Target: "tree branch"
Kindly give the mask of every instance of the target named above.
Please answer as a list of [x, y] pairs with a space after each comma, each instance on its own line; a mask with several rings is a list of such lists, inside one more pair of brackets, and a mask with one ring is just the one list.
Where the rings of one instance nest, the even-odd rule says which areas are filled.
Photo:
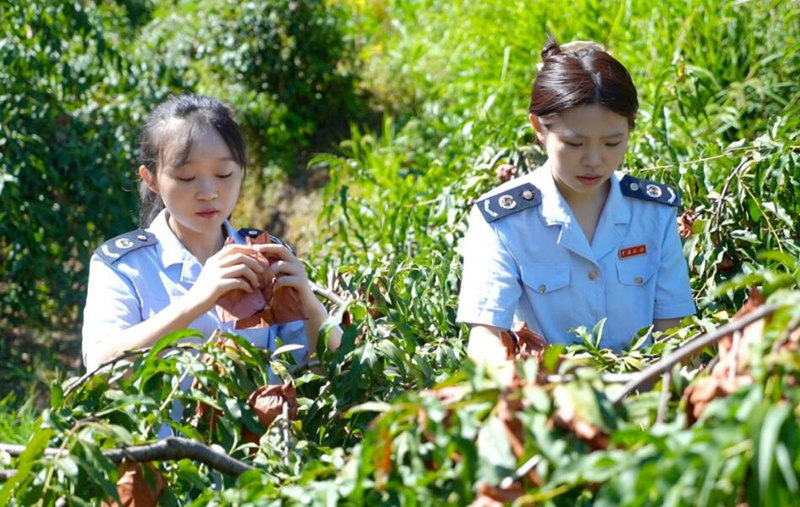
[[739, 330], [756, 321], [771, 315], [781, 308], [781, 305], [773, 304], [760, 306], [754, 311], [731, 322], [711, 332], [694, 339], [686, 343], [671, 354], [650, 366], [632, 378], [612, 400], [614, 404], [620, 403], [623, 398], [644, 384], [652, 380], [656, 377], [668, 371], [676, 364], [688, 357], [717, 342], [725, 336], [735, 331]]
[[311, 281], [308, 281], [311, 287], [313, 292], [336, 304], [337, 306], [342, 307], [346, 305], [347, 301], [332, 291], [317, 284]]
[[[103, 451], [103, 455], [114, 463], [119, 463], [125, 460], [137, 462], [162, 461], [177, 461], [183, 459], [190, 459], [204, 464], [218, 471], [235, 476], [255, 468], [251, 465], [213, 449], [199, 442], [182, 437], [167, 437], [169, 438], [152, 443]], [[4, 451], [13, 456], [19, 456], [24, 450], [26, 446], [11, 444], [0, 444], [0, 451]], [[54, 448], [48, 448], [43, 452], [47, 456], [56, 456], [68, 454], [65, 450]], [[10, 470], [1, 470], [0, 475], [0, 482], [11, 477], [14, 471]], [[7, 473], [4, 479], [2, 473]]]
[[[90, 378], [105, 368], [127, 358], [145, 354], [150, 352], [153, 347], [130, 350], [124, 352], [112, 359], [101, 364], [93, 370], [86, 373], [71, 383], [64, 393], [65, 398], [86, 382]], [[178, 349], [197, 349], [197, 343], [171, 344], [163, 349], [165, 351]]]

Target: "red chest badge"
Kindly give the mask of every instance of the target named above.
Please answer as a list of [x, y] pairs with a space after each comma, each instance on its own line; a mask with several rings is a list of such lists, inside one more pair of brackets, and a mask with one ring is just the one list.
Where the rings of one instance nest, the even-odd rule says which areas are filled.
[[635, 256], [642, 255], [646, 254], [647, 250], [645, 244], [624, 248], [619, 250], [619, 258], [623, 259]]

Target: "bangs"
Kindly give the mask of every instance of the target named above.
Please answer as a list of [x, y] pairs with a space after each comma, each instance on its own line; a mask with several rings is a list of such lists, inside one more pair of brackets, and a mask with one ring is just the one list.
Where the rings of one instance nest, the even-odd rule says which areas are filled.
[[159, 166], [177, 168], [187, 163], [194, 142], [209, 128], [214, 128], [197, 114], [187, 118], [173, 118], [167, 121], [160, 134]]

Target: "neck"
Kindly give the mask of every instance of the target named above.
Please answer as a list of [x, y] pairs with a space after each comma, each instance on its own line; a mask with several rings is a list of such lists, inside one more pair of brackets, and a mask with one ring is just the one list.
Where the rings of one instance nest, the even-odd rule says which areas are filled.
[[201, 265], [205, 264], [206, 260], [220, 250], [224, 243], [224, 236], [222, 228], [216, 229], [216, 233], [202, 233], [182, 227], [170, 214], [168, 217], [168, 225], [175, 235], [189, 252], [192, 253]]

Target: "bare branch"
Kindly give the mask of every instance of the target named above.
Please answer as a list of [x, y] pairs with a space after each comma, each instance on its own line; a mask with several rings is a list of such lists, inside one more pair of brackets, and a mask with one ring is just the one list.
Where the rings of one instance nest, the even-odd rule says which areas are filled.
[[668, 371], [676, 364], [688, 357], [717, 342], [725, 336], [735, 331], [739, 330], [756, 321], [771, 315], [781, 308], [781, 305], [774, 304], [770, 305], [763, 305], [751, 313], [734, 320], [710, 333], [705, 334], [686, 343], [671, 354], [665, 357], [634, 376], [612, 400], [614, 404], [620, 403], [625, 396], [656, 377]]
[[[113, 365], [118, 362], [135, 356], [144, 355], [150, 352], [153, 347], [130, 350], [124, 352], [110, 360], [101, 364], [93, 370], [86, 373], [71, 383], [64, 393], [65, 398], [68, 396], [92, 377], [106, 368]], [[180, 344], [173, 344], [164, 348], [165, 351], [169, 350], [192, 349], [197, 349], [198, 343], [182, 343]]]
[[[118, 463], [126, 460], [138, 462], [161, 461], [177, 461], [183, 459], [190, 459], [204, 464], [214, 469], [224, 473], [236, 476], [255, 467], [215, 450], [199, 442], [182, 437], [167, 437], [169, 438], [152, 443], [103, 451], [103, 455], [114, 463]], [[0, 451], [4, 451], [13, 456], [18, 456], [24, 451], [25, 446], [13, 444], [0, 444]], [[64, 449], [48, 448], [43, 452], [47, 456], [60, 456], [68, 454]]]
[[120, 462], [126, 459], [138, 462], [157, 461], [175, 461], [188, 458], [202, 463], [221, 472], [232, 475], [238, 475], [255, 467], [213, 449], [199, 442], [182, 437], [169, 437], [163, 440], [154, 443], [104, 451], [105, 456], [116, 463]]
[[309, 280], [313, 292], [319, 295], [332, 302], [340, 307], [346, 306], [347, 301], [332, 291], [317, 284]]

